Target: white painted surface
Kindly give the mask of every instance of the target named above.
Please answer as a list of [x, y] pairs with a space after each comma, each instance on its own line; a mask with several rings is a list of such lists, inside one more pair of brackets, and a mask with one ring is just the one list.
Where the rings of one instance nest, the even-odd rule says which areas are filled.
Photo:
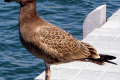
[[[88, 42], [94, 46], [98, 51], [98, 53], [106, 54], [111, 55], [113, 55], [117, 57], [117, 59], [112, 61], [114, 61], [119, 65], [115, 65], [107, 63], [105, 65], [101, 66], [93, 63], [85, 62], [74, 62], [68, 63], [57, 65], [53, 65], [51, 66], [51, 70], [52, 74], [51, 75], [51, 79], [49, 80], [120, 80], [120, 9], [115, 13], [114, 13], [112, 17], [110, 17], [106, 23], [102, 26], [99, 28], [97, 28], [94, 30], [83, 39], [83, 41]], [[33, 80], [45, 80], [45, 72], [42, 73]]]
[[88, 15], [84, 21], [83, 26], [83, 39], [91, 32], [96, 28], [98, 28], [102, 26], [106, 21], [106, 5], [102, 5], [98, 7], [90, 13]]

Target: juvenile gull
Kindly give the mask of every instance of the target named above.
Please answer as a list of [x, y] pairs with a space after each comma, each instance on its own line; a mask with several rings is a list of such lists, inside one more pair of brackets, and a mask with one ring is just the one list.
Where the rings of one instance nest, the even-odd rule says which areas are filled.
[[80, 41], [80, 43], [77, 39], [67, 32], [54, 25], [47, 22], [41, 18], [40, 17], [37, 12], [36, 9], [36, 0], [5, 0], [5, 2], [8, 2], [15, 1], [20, 4], [21, 8], [20, 9], [19, 23], [20, 27], [19, 33], [20, 31], [20, 38], [21, 42], [27, 50], [37, 57], [44, 60], [46, 65], [46, 70], [45, 68], [46, 74], [45, 80], [50, 80], [50, 65], [53, 64], [57, 64], [69, 62], [78, 60], [81, 61], [86, 61], [96, 63], [100, 65], [104, 64], [104, 62], [108, 62], [110, 63], [117, 64], [110, 61], [108, 61], [116, 58], [116, 57], [108, 55], [98, 54], [96, 49], [91, 45], [88, 43]]

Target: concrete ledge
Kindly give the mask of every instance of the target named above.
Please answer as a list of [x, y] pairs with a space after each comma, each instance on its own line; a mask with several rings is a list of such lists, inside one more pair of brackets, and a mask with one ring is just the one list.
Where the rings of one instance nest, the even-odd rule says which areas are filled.
[[106, 5], [102, 5], [96, 8], [96, 9], [89, 13], [87, 17], [85, 19], [83, 25], [83, 38], [84, 38], [91, 32], [96, 28], [98, 28], [102, 26], [106, 21]]

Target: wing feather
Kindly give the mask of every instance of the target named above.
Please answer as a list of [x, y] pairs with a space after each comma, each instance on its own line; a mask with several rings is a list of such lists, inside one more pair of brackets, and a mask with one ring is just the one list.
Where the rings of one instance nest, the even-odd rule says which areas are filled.
[[[47, 47], [40, 47], [44, 49], [43, 50], [47, 51], [46, 55], [50, 55], [51, 57], [58, 58], [65, 60], [69, 60], [78, 59], [87, 58], [90, 54], [90, 53], [87, 47], [85, 46], [81, 43], [75, 38], [70, 34], [61, 29], [57, 27], [41, 27], [39, 32], [39, 36], [38, 34], [37, 38], [41, 43], [39, 44], [43, 44], [42, 45]], [[47, 49], [44, 48], [48, 47], [47, 48]]]

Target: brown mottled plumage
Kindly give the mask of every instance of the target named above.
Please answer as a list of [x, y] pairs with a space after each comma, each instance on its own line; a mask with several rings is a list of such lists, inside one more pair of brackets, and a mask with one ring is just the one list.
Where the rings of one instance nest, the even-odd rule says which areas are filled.
[[[95, 48], [91, 45], [87, 43], [81, 41], [80, 43], [76, 38], [75, 39], [72, 35], [56, 26], [53, 25], [47, 22], [38, 16], [37, 12], [36, 11], [36, 0], [5, 0], [5, 2], [9, 2], [14, 1], [18, 2], [21, 6], [20, 11], [20, 15], [19, 19], [20, 25], [20, 39], [22, 43], [29, 52], [30, 52], [37, 57], [42, 59], [45, 61], [46, 65], [46, 80], [49, 80], [50, 76], [50, 68], [48, 64], [56, 64], [60, 63], [69, 62], [76, 60], [79, 60], [95, 62], [104, 63], [104, 61], [101, 61], [100, 55], [97, 52]], [[110, 59], [114, 59], [115, 57], [111, 56], [113, 57], [108, 58], [108, 59], [107, 62]], [[100, 60], [96, 59], [99, 58]], [[108, 55], [106, 56], [108, 57]]]

